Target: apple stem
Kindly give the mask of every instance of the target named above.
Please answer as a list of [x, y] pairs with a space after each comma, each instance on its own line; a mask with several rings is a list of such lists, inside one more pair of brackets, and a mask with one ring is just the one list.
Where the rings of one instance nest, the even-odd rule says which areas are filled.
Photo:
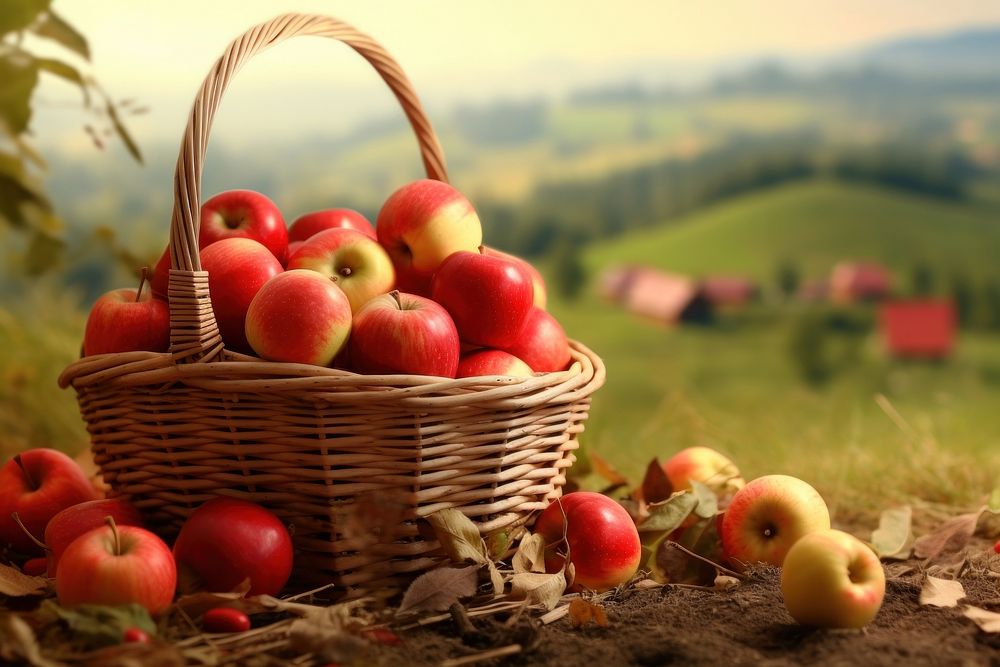
[[389, 294], [394, 300], [399, 310], [403, 309], [401, 304], [400, 293], [398, 290], [392, 290]]
[[105, 517], [105, 522], [112, 530], [114, 542], [114, 552], [116, 556], [121, 556], [121, 545], [120, 536], [114, 517], [109, 515]]
[[485, 253], [486, 249], [485, 245], [482, 244], [478, 246], [478, 251], [481, 255]]
[[147, 280], [149, 270], [149, 266], [143, 266], [141, 270], [140, 280], [137, 292], [135, 301], [137, 302], [141, 299], [142, 290]]
[[10, 515], [15, 522], [22, 530], [32, 542], [44, 550], [49, 551], [51, 550], [46, 544], [35, 537], [27, 528], [23, 523], [17, 512], [14, 512]]
[[690, 557], [694, 558], [715, 568], [719, 571], [741, 580], [746, 580], [750, 578], [745, 575], [729, 569], [688, 549], [680, 544], [672, 540], [667, 542], [668, 545], [681, 551]]
[[30, 489], [33, 491], [37, 490], [40, 486], [29, 473], [25, 467], [19, 453], [12, 458], [20, 470]]

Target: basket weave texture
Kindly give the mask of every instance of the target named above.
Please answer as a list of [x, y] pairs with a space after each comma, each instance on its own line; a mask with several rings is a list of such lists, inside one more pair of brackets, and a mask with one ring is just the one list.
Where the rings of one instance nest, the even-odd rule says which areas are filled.
[[259, 25], [234, 40], [207, 76], [195, 100], [182, 143], [174, 181], [175, 200], [170, 232], [171, 264], [169, 284], [171, 347], [168, 353], [136, 352], [87, 356], [65, 368], [58, 382], [75, 388], [95, 459], [114, 494], [128, 496], [156, 531], [169, 538], [192, 511], [213, 496], [237, 497], [265, 505], [291, 526], [295, 551], [294, 588], [333, 583], [350, 595], [378, 594], [397, 589], [444, 558], [435, 539], [422, 530], [419, 519], [443, 508], [457, 508], [476, 522], [483, 535], [524, 525], [561, 492], [593, 394], [605, 381], [602, 360], [583, 345], [571, 340], [572, 363], [568, 370], [525, 378], [493, 377], [451, 379], [402, 375], [368, 376], [309, 365], [268, 362], [224, 349], [208, 294], [208, 274], [200, 267], [198, 244], [201, 174], [211, 122], [230, 79], [250, 56], [298, 34], [331, 37], [346, 43], [368, 60], [395, 94], [414, 130], [428, 177], [448, 180], [439, 143], [404, 72], [380, 44], [341, 21], [323, 16], [288, 14]]

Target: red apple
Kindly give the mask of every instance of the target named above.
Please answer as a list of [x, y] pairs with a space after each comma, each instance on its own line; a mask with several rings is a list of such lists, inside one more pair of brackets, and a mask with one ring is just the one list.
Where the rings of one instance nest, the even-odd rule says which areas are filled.
[[293, 560], [293, 547], [288, 531], [282, 522], [266, 508], [251, 502], [219, 496], [198, 507], [183, 524], [174, 545], [173, 553], [179, 568], [189, 574], [194, 575], [206, 590], [214, 592], [231, 592], [244, 581], [250, 579], [249, 595], [278, 595], [290, 576]]
[[335, 208], [308, 213], [299, 217], [290, 225], [288, 235], [289, 242], [303, 241], [326, 229], [339, 228], [352, 229], [361, 233], [373, 240], [377, 239], [375, 229], [371, 223], [360, 213], [351, 209]]
[[105, 525], [107, 516], [111, 516], [119, 526], [129, 525], [142, 527], [143, 523], [140, 513], [124, 498], [93, 500], [73, 505], [57, 513], [46, 525], [44, 533], [44, 541], [48, 548], [48, 576], [54, 578], [57, 573], [59, 561], [68, 546], [77, 538], [87, 532]]
[[674, 490], [690, 490], [692, 480], [705, 484], [723, 498], [731, 496], [746, 484], [745, 483], [736, 465], [724, 455], [709, 447], [697, 446], [683, 449], [669, 458], [662, 466]]
[[150, 281], [152, 293], [156, 297], [164, 300], [168, 300], [169, 273], [171, 258], [169, 245], [163, 252], [160, 258], [154, 268]]
[[308, 269], [319, 273], [333, 281], [339, 286], [350, 301], [352, 312], [356, 312], [368, 301], [378, 295], [388, 293], [395, 285], [395, 272], [388, 254], [376, 241], [356, 231], [349, 229], [328, 229], [308, 238], [289, 260], [287, 269]]
[[355, 314], [348, 350], [351, 366], [357, 373], [372, 374], [407, 374], [437, 376], [455, 378], [459, 358], [459, 340], [457, 331], [451, 317], [443, 307], [428, 298], [394, 291], [374, 298]]
[[611, 498], [595, 492], [577, 491], [556, 500], [541, 513], [535, 525], [535, 532], [544, 538], [546, 546], [545, 571], [553, 573], [563, 568], [568, 547], [569, 559], [575, 570], [575, 579], [570, 590], [590, 589], [596, 591], [607, 590], [627, 581], [636, 573], [641, 559], [641, 545], [638, 532], [632, 519], [626, 510]]
[[248, 238], [260, 243], [270, 251], [282, 266], [287, 262], [288, 232], [282, 214], [274, 202], [264, 195], [250, 190], [232, 190], [217, 194], [202, 204], [201, 211], [199, 235], [199, 248], [204, 248], [220, 240], [230, 238]]
[[137, 526], [116, 526], [110, 518], [108, 524], [85, 533], [70, 544], [62, 555], [56, 578], [56, 587], [59, 604], [66, 606], [89, 604], [115, 606], [133, 603], [141, 605], [154, 615], [161, 613], [171, 604], [175, 592], [177, 576], [176, 567], [169, 547], [155, 534]]
[[348, 298], [336, 283], [317, 272], [303, 269], [292, 269], [274, 277], [264, 284], [251, 303], [246, 316], [246, 336], [253, 350], [262, 358], [274, 361], [313, 364], [327, 367], [346, 343], [351, 330], [352, 312]]
[[483, 254], [509, 259], [520, 263], [529, 274], [531, 278], [533, 286], [533, 305], [544, 310], [547, 304], [547, 291], [543, 276], [531, 263], [522, 258], [487, 246], [483, 246]]
[[456, 377], [501, 376], [530, 377], [533, 373], [531, 368], [521, 360], [514, 356], [499, 350], [487, 350], [472, 351], [461, 356], [459, 362]]
[[562, 327], [552, 315], [538, 307], [533, 307], [528, 314], [520, 331], [512, 344], [503, 347], [504, 350], [521, 359], [536, 372], [552, 372], [564, 370], [570, 362], [570, 351], [567, 337]]
[[168, 302], [152, 297], [148, 291], [140, 295], [139, 290], [130, 288], [113, 290], [102, 295], [92, 306], [86, 323], [83, 346], [85, 356], [100, 354], [136, 351], [165, 352], [169, 348], [170, 328]]
[[447, 257], [435, 272], [431, 286], [431, 298], [443, 306], [453, 318], [461, 341], [477, 345], [500, 348], [514, 343], [532, 307], [533, 291], [530, 274], [515, 262], [504, 258], [459, 250]]
[[266, 282], [283, 271], [281, 264], [268, 249], [256, 241], [245, 238], [229, 238], [213, 243], [201, 251], [201, 261], [203, 269], [209, 272], [209, 287], [212, 305], [224, 343], [230, 350], [247, 353], [252, 351], [245, 334], [247, 311], [253, 299]]
[[789, 475], [768, 475], [753, 480], [734, 495], [723, 516], [720, 536], [725, 556], [731, 562], [739, 566], [761, 562], [781, 566], [787, 552], [796, 541], [809, 533], [830, 528], [830, 518], [827, 506], [821, 495], [808, 483]]
[[64, 453], [52, 449], [36, 448], [15, 455], [0, 471], [0, 544], [9, 545], [14, 551], [27, 555], [40, 555], [43, 549], [25, 533], [11, 515], [15, 512], [27, 530], [37, 541], [43, 538], [46, 526], [50, 519], [62, 510], [73, 505], [96, 499], [96, 492], [79, 465]]
[[446, 257], [460, 250], [476, 252], [482, 241], [482, 230], [479, 218], [471, 204], [461, 193], [447, 183], [427, 179], [412, 182], [398, 189], [384, 203], [377, 218], [376, 229], [378, 240], [388, 252], [396, 270], [397, 286], [401, 291], [426, 296], [430, 295], [430, 282], [433, 274]]

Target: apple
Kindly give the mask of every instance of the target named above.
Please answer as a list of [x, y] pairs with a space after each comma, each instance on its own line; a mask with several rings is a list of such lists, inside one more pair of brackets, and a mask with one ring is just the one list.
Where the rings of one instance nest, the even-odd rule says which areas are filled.
[[[50, 519], [62, 510], [76, 504], [96, 499], [96, 492], [79, 465], [71, 458], [60, 451], [44, 448], [38, 448], [25, 451], [15, 456], [0, 469], [0, 544], [9, 545], [14, 551], [27, 555], [41, 555], [43, 550], [36, 540], [40, 540]], [[12, 517], [15, 512], [25, 529]], [[24, 534], [26, 529], [31, 536]]]
[[486, 376], [503, 376], [530, 377], [533, 373], [530, 367], [520, 359], [508, 353], [499, 350], [481, 349], [461, 355], [456, 374], [456, 378]]
[[252, 351], [246, 336], [246, 314], [252, 300], [267, 281], [283, 271], [282, 265], [267, 248], [256, 241], [245, 238], [228, 238], [216, 242], [203, 249], [200, 254], [203, 269], [209, 272], [209, 289], [213, 308], [223, 341], [230, 350], [247, 353]]
[[483, 246], [483, 254], [509, 259], [520, 263], [531, 277], [533, 288], [533, 305], [544, 310], [547, 304], [547, 288], [543, 277], [539, 271], [529, 262], [522, 258], [487, 246]]
[[416, 295], [402, 293], [395, 291], [371, 299], [355, 316], [347, 350], [351, 368], [360, 374], [406, 374], [436, 376], [454, 378], [457, 371], [460, 344], [457, 330], [448, 312], [435, 301]]
[[372, 224], [360, 213], [351, 209], [341, 208], [334, 208], [307, 213], [297, 218], [289, 227], [288, 236], [289, 242], [304, 241], [324, 230], [335, 228], [341, 228], [352, 229], [361, 233], [373, 240], [377, 240], [376, 231]]
[[380, 294], [388, 293], [395, 285], [395, 272], [388, 254], [376, 241], [355, 230], [338, 228], [322, 231], [306, 240], [289, 259], [288, 269], [307, 269], [320, 273], [336, 283], [350, 301], [352, 312], [356, 312], [369, 300]]
[[552, 372], [564, 370], [569, 364], [571, 356], [567, 337], [562, 327], [551, 314], [537, 307], [532, 307], [513, 343], [503, 347], [503, 350], [521, 359], [531, 367], [534, 372]]
[[254, 351], [263, 358], [274, 361], [312, 364], [323, 366], [329, 365], [344, 346], [351, 331], [352, 315], [349, 299], [336, 283], [317, 272], [304, 269], [293, 269], [275, 276], [265, 283], [250, 303], [246, 318], [246, 337]]
[[203, 249], [220, 240], [230, 238], [247, 238], [257, 241], [269, 250], [282, 266], [287, 262], [288, 232], [282, 214], [274, 202], [264, 195], [251, 190], [231, 190], [217, 194], [201, 205], [199, 236], [199, 248]]
[[736, 566], [761, 562], [780, 566], [791, 546], [803, 536], [816, 531], [830, 529], [830, 518], [827, 506], [821, 495], [808, 483], [789, 475], [767, 475], [750, 481], [734, 495], [723, 516], [720, 536], [725, 557]]
[[170, 249], [168, 245], [164, 250], [161, 256], [155, 265], [152, 276], [150, 280], [151, 290], [154, 296], [164, 300], [168, 300], [169, 273], [171, 258]]
[[173, 548], [174, 557], [184, 577], [193, 575], [205, 590], [216, 592], [230, 592], [249, 578], [250, 584], [248, 595], [277, 595], [285, 585], [291, 573], [293, 561], [293, 547], [288, 531], [279, 518], [262, 506], [248, 501], [225, 497], [215, 497], [197, 508], [182, 525]]
[[114, 606], [134, 603], [143, 606], [153, 615], [158, 615], [170, 606], [176, 589], [177, 569], [169, 547], [151, 531], [135, 526], [118, 526], [109, 518], [106, 525], [85, 533], [72, 542], [62, 554], [56, 578], [56, 588], [59, 604], [70, 607], [82, 604], [92, 604]]
[[168, 350], [170, 342], [169, 308], [167, 302], [142, 291], [146, 275], [145, 268], [138, 289], [126, 288], [112, 290], [99, 297], [90, 310], [85, 328], [83, 350], [85, 356], [100, 354], [136, 351], [164, 352]]
[[129, 525], [143, 527], [142, 517], [132, 504], [123, 498], [112, 498], [87, 501], [70, 506], [54, 515], [46, 525], [44, 533], [45, 543], [48, 549], [48, 561], [47, 572], [48, 576], [54, 578], [57, 573], [59, 561], [66, 549], [76, 538], [89, 531], [104, 525], [108, 516], [112, 517], [118, 526]]
[[786, 609], [797, 622], [804, 625], [837, 628], [862, 628], [874, 618], [881, 606], [885, 594], [886, 580], [882, 564], [872, 549], [852, 535], [838, 530], [828, 529], [813, 532], [800, 538], [789, 550], [782, 566], [781, 588]]
[[396, 271], [398, 290], [423, 296], [429, 296], [431, 278], [444, 259], [455, 252], [463, 250], [475, 252], [482, 243], [482, 228], [477, 213], [465, 196], [448, 184], [437, 180], [421, 179], [403, 186], [394, 192], [384, 203], [377, 217], [376, 230], [378, 240], [388, 252]]
[[705, 484], [721, 497], [729, 497], [745, 485], [738, 469], [732, 461], [714, 449], [703, 446], [695, 446], [684, 449], [670, 457], [662, 466], [674, 490], [690, 490], [692, 480]]
[[498, 348], [512, 344], [518, 335], [532, 307], [533, 291], [530, 275], [514, 261], [477, 252], [458, 251], [446, 257], [433, 276], [431, 287], [431, 298], [443, 306], [453, 318], [461, 340], [471, 344]]
[[638, 569], [641, 557], [641, 545], [638, 532], [632, 519], [626, 510], [611, 498], [595, 492], [575, 491], [552, 502], [538, 517], [534, 529], [546, 541], [545, 564], [547, 573], [555, 573], [563, 568], [568, 547], [569, 559], [575, 570], [575, 578], [569, 590], [589, 589], [596, 591], [608, 590], [631, 579]]
[[21, 571], [28, 576], [44, 576], [47, 574], [48, 562], [47, 558], [35, 557], [27, 560], [22, 564]]
[[994, 545], [993, 549], [995, 553], [1000, 554], [1000, 540], [998, 540]]

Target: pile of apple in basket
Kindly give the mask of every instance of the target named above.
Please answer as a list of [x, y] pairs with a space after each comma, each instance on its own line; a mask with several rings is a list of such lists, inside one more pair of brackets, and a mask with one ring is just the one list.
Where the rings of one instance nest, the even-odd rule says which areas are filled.
[[[482, 245], [481, 221], [467, 198], [447, 183], [426, 179], [406, 184], [391, 195], [380, 209], [375, 228], [360, 213], [346, 209], [330, 209], [302, 215], [287, 228], [279, 208], [263, 194], [247, 190], [227, 191], [213, 197], [202, 205], [199, 239], [201, 267], [208, 272], [212, 305], [226, 349], [274, 361], [330, 366], [365, 374], [410, 374], [452, 378], [476, 376], [520, 376], [564, 370], [571, 360], [568, 342], [562, 327], [545, 309], [546, 292], [540, 273], [526, 261]], [[166, 298], [170, 260], [168, 247], [153, 272], [151, 295], [139, 289], [119, 289], [103, 295], [91, 309], [85, 332], [84, 355], [144, 350], [162, 353], [169, 347], [169, 314]]]

